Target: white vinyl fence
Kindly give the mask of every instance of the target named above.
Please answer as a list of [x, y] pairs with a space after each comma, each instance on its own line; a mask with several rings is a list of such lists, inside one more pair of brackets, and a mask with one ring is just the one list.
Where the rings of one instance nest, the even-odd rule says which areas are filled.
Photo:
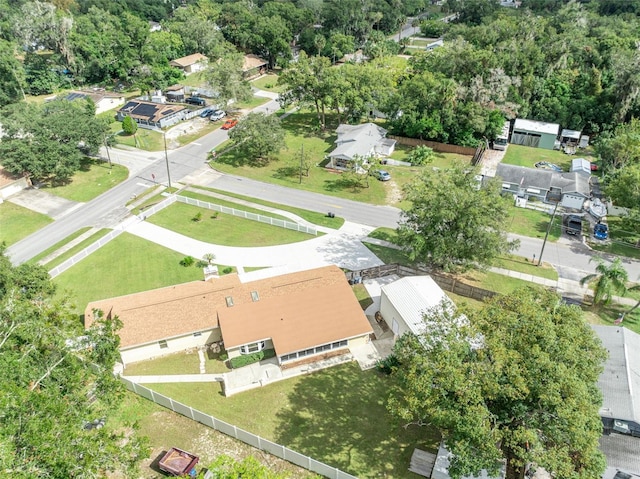
[[244, 211], [203, 201], [197, 199], [181, 196], [177, 196], [177, 201], [188, 204], [240, 217], [251, 220], [305, 233], [313, 235], [317, 235], [317, 231], [316, 228], [307, 226], [284, 220], [276, 219], [271, 217]]
[[357, 479], [357, 477], [281, 445], [268, 440], [204, 413], [156, 392], [139, 384], [133, 382], [126, 378], [120, 377], [127, 389], [159, 405], [241, 441], [249, 445], [323, 476], [332, 479]]

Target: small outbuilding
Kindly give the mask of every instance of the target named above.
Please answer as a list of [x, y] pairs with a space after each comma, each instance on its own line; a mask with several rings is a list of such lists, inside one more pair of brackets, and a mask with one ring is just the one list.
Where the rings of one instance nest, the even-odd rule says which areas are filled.
[[244, 56], [243, 61], [242, 71], [245, 78], [252, 78], [261, 75], [267, 72], [268, 62], [254, 54], [248, 54]]
[[381, 287], [380, 313], [397, 338], [408, 332], [418, 335], [424, 332], [426, 325], [423, 319], [424, 313], [433, 308], [440, 307], [444, 303], [454, 308], [454, 304], [430, 276], [412, 276], [403, 278]]
[[578, 146], [581, 136], [581, 131], [571, 130], [567, 129], [563, 129], [561, 132], [560, 139], [561, 145], [564, 146], [574, 147]]
[[95, 104], [96, 114], [99, 114], [115, 108], [125, 103], [124, 95], [117, 93], [107, 92], [101, 88], [88, 91], [70, 91], [65, 98], [66, 100], [71, 101], [79, 99], [90, 99]]
[[179, 58], [171, 61], [169, 66], [175, 67], [180, 69], [187, 75], [198, 72], [203, 70], [207, 67], [208, 63], [208, 58], [204, 55], [200, 53], [194, 53], [194, 54]]
[[576, 158], [572, 160], [571, 172], [575, 172], [583, 174], [590, 176], [591, 174], [591, 162], [583, 158]]
[[559, 124], [523, 119], [516, 119], [514, 125], [510, 143], [518, 145], [543, 148], [553, 150], [560, 130]]

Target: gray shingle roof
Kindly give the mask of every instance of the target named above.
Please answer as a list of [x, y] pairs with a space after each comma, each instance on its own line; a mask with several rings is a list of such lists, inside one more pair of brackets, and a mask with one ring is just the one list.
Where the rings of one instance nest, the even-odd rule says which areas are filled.
[[350, 125], [342, 124], [336, 129], [337, 137], [336, 141], [337, 147], [328, 155], [331, 157], [339, 157], [352, 158], [357, 155], [362, 156], [368, 156], [379, 142], [386, 137], [387, 130], [373, 123], [367, 123], [359, 125]]
[[569, 172], [561, 173], [543, 169], [531, 168], [520, 166], [500, 163], [497, 167], [496, 172], [496, 176], [501, 178], [503, 182], [520, 185], [524, 188], [535, 188], [541, 190], [549, 191], [552, 187], [560, 189], [563, 194], [568, 193], [580, 193], [586, 197], [590, 197], [589, 177], [575, 172]]
[[613, 434], [601, 436], [599, 440], [600, 449], [605, 455], [608, 468], [609, 468], [603, 477], [608, 478], [615, 478], [615, 469], [617, 469], [640, 476], [640, 438], [621, 434], [611, 433]]
[[[599, 412], [602, 417], [624, 420], [640, 423], [640, 335], [626, 328], [618, 326], [591, 326], [601, 340], [603, 345], [609, 351], [609, 357], [605, 363], [604, 370], [599, 379], [598, 383], [603, 395], [603, 406]], [[638, 443], [640, 447], [640, 439]]]

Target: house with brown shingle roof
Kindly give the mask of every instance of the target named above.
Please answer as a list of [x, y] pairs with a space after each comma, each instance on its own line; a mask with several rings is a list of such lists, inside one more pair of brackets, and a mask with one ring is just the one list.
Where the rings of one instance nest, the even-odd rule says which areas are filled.
[[131, 116], [141, 128], [161, 128], [173, 125], [183, 120], [188, 110], [183, 106], [172, 104], [165, 104], [139, 100], [131, 100], [117, 111], [117, 120], [121, 121], [127, 116]]
[[260, 75], [266, 72], [268, 65], [267, 61], [254, 54], [245, 54], [243, 60], [242, 70], [244, 78], [252, 78]]
[[273, 348], [279, 364], [286, 365], [311, 357], [321, 358], [334, 350], [344, 350], [368, 342], [372, 329], [342, 271], [335, 265], [246, 282], [234, 274], [203, 281], [192, 282], [94, 302], [88, 305], [85, 312], [85, 324], [88, 328], [95, 319], [94, 310], [100, 310], [106, 315], [119, 317], [124, 325], [119, 332], [121, 357], [124, 364], [148, 359], [222, 341], [229, 358]]
[[208, 64], [208, 58], [204, 55], [200, 53], [197, 53], [190, 55], [173, 60], [172, 60], [169, 65], [180, 69], [187, 75], [204, 70]]

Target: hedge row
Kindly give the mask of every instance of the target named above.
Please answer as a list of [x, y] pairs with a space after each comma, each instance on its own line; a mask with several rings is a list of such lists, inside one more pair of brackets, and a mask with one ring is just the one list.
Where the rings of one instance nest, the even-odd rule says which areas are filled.
[[275, 349], [266, 349], [261, 351], [233, 358], [229, 360], [231, 368], [237, 368], [245, 366], [262, 360], [271, 358], [275, 356]]

